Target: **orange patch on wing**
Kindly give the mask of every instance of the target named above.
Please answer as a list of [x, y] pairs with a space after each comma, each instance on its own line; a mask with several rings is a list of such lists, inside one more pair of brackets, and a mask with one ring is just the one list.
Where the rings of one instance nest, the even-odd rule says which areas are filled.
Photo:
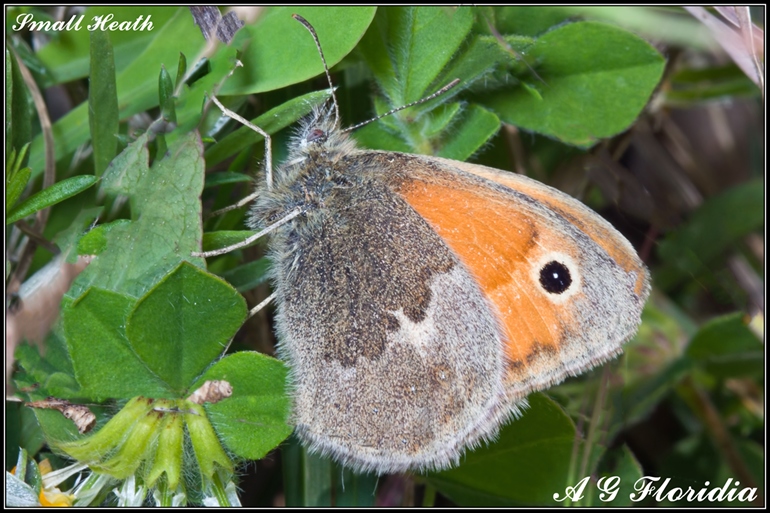
[[497, 308], [501, 324], [506, 332], [508, 357], [515, 368], [537, 365], [532, 360], [558, 350], [563, 335], [561, 322], [568, 313], [563, 309], [557, 308], [536, 288], [531, 279], [531, 270], [540, 234], [531, 217], [514, 203], [495, 192], [476, 187], [462, 189], [435, 183], [428, 183], [418, 180], [404, 184], [399, 193], [423, 217], [469, 269], [486, 295]]
[[635, 285], [635, 293], [640, 296], [645, 292], [647, 285], [647, 272], [636, 257], [636, 253], [625, 239], [619, 239], [611, 225], [593, 221], [589, 223], [584, 222], [587, 213], [593, 213], [585, 205], [563, 193], [554, 194], [554, 190], [533, 180], [525, 179], [513, 173], [505, 172], [488, 167], [453, 161], [445, 161], [450, 162], [452, 166], [475, 175], [485, 178], [525, 194], [543, 203], [560, 214], [587, 235], [597, 244], [604, 249], [611, 258], [627, 272], [637, 272], [637, 279]]

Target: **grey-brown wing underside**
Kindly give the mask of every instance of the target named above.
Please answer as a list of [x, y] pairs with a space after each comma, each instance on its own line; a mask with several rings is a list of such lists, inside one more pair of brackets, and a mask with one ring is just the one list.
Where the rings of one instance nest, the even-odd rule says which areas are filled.
[[329, 453], [358, 468], [382, 472], [442, 467], [456, 460], [464, 446], [490, 434], [512, 407], [502, 404], [504, 367], [501, 334], [490, 305], [463, 265], [421, 217], [374, 174], [360, 173], [362, 178], [328, 193], [319, 207], [308, 211], [307, 217], [276, 234], [272, 247], [278, 304], [277, 317], [281, 356], [290, 364], [295, 418], [299, 435], [323, 453]]

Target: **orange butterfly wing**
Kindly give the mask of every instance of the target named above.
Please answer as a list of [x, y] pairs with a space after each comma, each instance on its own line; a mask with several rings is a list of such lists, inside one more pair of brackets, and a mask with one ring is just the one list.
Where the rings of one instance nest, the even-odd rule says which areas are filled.
[[[511, 400], [518, 400], [535, 390], [542, 389], [603, 362], [619, 353], [622, 344], [637, 332], [642, 308], [650, 290], [649, 275], [630, 244], [604, 219], [568, 195], [527, 178], [486, 167], [432, 157], [403, 156], [414, 160], [400, 171], [401, 179], [398, 192], [431, 226], [469, 269], [490, 301], [507, 336], [506, 349], [508, 360], [507, 386]], [[572, 281], [566, 292], [554, 294], [543, 289], [541, 276], [547, 264], [553, 260], [565, 265]]]

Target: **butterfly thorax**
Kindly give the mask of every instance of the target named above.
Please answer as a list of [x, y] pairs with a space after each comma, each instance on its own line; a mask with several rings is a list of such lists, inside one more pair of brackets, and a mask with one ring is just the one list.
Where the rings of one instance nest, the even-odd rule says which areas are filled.
[[260, 181], [258, 198], [253, 207], [248, 224], [255, 229], [268, 227], [299, 207], [303, 215], [292, 220], [285, 228], [291, 230], [318, 227], [328, 209], [323, 208], [333, 204], [344, 203], [351, 193], [350, 189], [359, 186], [365, 178], [355, 169], [350, 168], [349, 157], [357, 151], [354, 141], [340, 129], [331, 110], [319, 108], [302, 121], [291, 141], [288, 160], [275, 171], [272, 187], [268, 187], [264, 179]]

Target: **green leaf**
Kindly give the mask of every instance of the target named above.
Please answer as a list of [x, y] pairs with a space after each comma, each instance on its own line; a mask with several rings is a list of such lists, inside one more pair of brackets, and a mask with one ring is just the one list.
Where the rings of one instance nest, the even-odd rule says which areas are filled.
[[[45, 396], [54, 396], [58, 398], [66, 399], [78, 397], [80, 387], [75, 379], [74, 372], [69, 356], [63, 347], [64, 343], [59, 337], [52, 333], [46, 338], [46, 352], [45, 357], [40, 354], [37, 347], [26, 344], [18, 346], [15, 352], [15, 358], [24, 371], [37, 385], [37, 390]], [[17, 374], [16, 378], [21, 378]]]
[[502, 120], [525, 129], [551, 136], [573, 145], [589, 147], [601, 138], [610, 137], [626, 129], [640, 113], [661, 78], [665, 63], [663, 57], [648, 43], [629, 32], [617, 27], [597, 22], [578, 22], [558, 27], [542, 35], [525, 55], [543, 81], [533, 83], [543, 100], [538, 102], [523, 87], [511, 88], [479, 98], [478, 101], [496, 112]]
[[281, 447], [284, 470], [284, 491], [286, 498], [286, 505], [290, 507], [343, 507], [347, 506], [370, 507], [374, 506], [377, 497], [375, 493], [380, 477], [375, 474], [358, 474], [336, 464], [328, 457], [312, 454], [299, 441], [296, 437], [292, 436]]
[[169, 122], [176, 123], [176, 116], [174, 100], [174, 86], [170, 75], [164, 66], [161, 66], [161, 70], [159, 76], [159, 103], [161, 110], [161, 117]]
[[758, 96], [761, 92], [755, 83], [733, 62], [728, 65], [694, 69], [681, 69], [671, 77], [671, 86], [663, 92], [665, 105], [686, 108], [697, 106], [706, 101], [742, 97]]
[[205, 180], [204, 188], [207, 188], [221, 185], [237, 183], [249, 183], [254, 181], [249, 175], [235, 172], [215, 172], [213, 173], [207, 173]]
[[12, 210], [7, 219], [5, 224], [10, 224], [26, 217], [38, 211], [58, 203], [81, 192], [95, 184], [98, 180], [95, 176], [87, 175], [81, 175], [66, 179], [51, 186], [33, 195]]
[[205, 405], [215, 429], [228, 449], [240, 457], [248, 459], [260, 459], [292, 433], [292, 428], [288, 423], [290, 404], [286, 389], [287, 367], [278, 360], [256, 352], [240, 352], [224, 358], [210, 367], [191, 389], [193, 390], [200, 386], [207, 380], [227, 380], [233, 388], [232, 396], [217, 403]]
[[745, 376], [763, 377], [764, 373], [764, 347], [762, 343], [747, 326], [744, 314], [736, 313], [715, 318], [706, 323], [693, 338], [688, 347], [686, 353], [688, 357], [703, 365], [709, 374], [723, 378]]
[[443, 148], [438, 152], [438, 156], [446, 158], [464, 161], [480, 149], [500, 128], [500, 120], [496, 115], [480, 106], [471, 104], [461, 122], [451, 132], [451, 137], [446, 142]]
[[[250, 94], [273, 90], [303, 81], [323, 73], [323, 66], [311, 36], [303, 26], [290, 16], [295, 13], [305, 18], [316, 29], [328, 66], [333, 67], [354, 48], [368, 27], [376, 11], [375, 7], [297, 7], [272, 8], [255, 23], [244, 27], [237, 33], [232, 45], [239, 48], [249, 39], [248, 48], [241, 57], [243, 64], [223, 86], [219, 94], [224, 95]], [[341, 30], [341, 20], [344, 20], [344, 30]]]
[[205, 266], [203, 259], [191, 257], [191, 253], [198, 250], [202, 236], [200, 195], [203, 187], [204, 166], [201, 143], [197, 133], [190, 133], [169, 147], [169, 154], [148, 169], [147, 133], [139, 138], [117, 157], [103, 177], [102, 188], [110, 194], [124, 194], [129, 196], [133, 221], [129, 224], [117, 224], [104, 234], [107, 238], [106, 247], [78, 277], [67, 294], [68, 299], [76, 297], [92, 285], [137, 297], [142, 295], [183, 260], [192, 262], [201, 267]]
[[[26, 465], [26, 477], [25, 482], [30, 483], [38, 494], [40, 493], [43, 487], [42, 476], [40, 469], [38, 466], [37, 462], [33, 460], [28, 461]], [[18, 464], [17, 468], [25, 468]], [[22, 452], [26, 452], [24, 449]]]
[[174, 397], [172, 392], [148, 367], [129, 345], [125, 327], [128, 316], [135, 303], [129, 296], [101, 289], [93, 288], [62, 310], [62, 318], [66, 340], [76, 377], [82, 388], [83, 396], [98, 402], [111, 398], [121, 398], [126, 399], [140, 395], [149, 397], [168, 398]]
[[409, 153], [415, 151], [398, 133], [388, 130], [385, 123], [378, 122], [376, 123], [371, 123], [355, 131], [353, 136], [360, 145], [366, 148]]
[[[621, 364], [617, 369], [624, 386], [611, 388], [612, 419], [608, 427], [608, 437], [612, 438], [631, 424], [643, 422], [692, 370], [692, 362], [683, 355], [686, 343], [696, 331], [697, 327], [676, 305], [654, 289], [651, 298], [647, 303], [642, 313], [642, 323], [634, 339], [626, 344]], [[575, 409], [581, 408], [577, 404]]]
[[426, 481], [459, 505], [492, 506], [535, 505], [554, 505], [553, 493], [563, 493], [566, 487], [569, 463], [575, 436], [575, 428], [572, 422], [559, 406], [540, 393], [529, 396], [530, 408], [524, 410], [521, 417], [504, 427], [493, 444], [468, 453], [459, 467], [427, 476]]
[[55, 235], [53, 241], [60, 249], [65, 261], [69, 264], [73, 264], [77, 262], [78, 258], [78, 246], [82, 238], [88, 235], [89, 231], [103, 213], [104, 207], [89, 207], [90, 201], [86, 201], [79, 210], [73, 212], [73, 217], [69, 226], [62, 224], [65, 227]]
[[174, 85], [175, 88], [180, 88], [186, 74], [187, 70], [187, 60], [185, 55], [180, 52], [176, 78]]
[[227, 281], [241, 293], [250, 290], [267, 281], [268, 277], [268, 271], [270, 267], [270, 261], [266, 258], [261, 258], [234, 268], [222, 273], [221, 277]]
[[440, 155], [452, 158], [465, 159], [479, 149], [499, 129], [499, 120], [490, 112], [484, 112], [478, 105], [467, 108], [459, 129], [451, 124], [457, 107], [451, 108], [446, 103], [462, 90], [494, 71], [496, 66], [511, 59], [494, 38], [487, 36], [469, 36], [473, 21], [474, 10], [468, 8], [411, 7], [407, 8], [381, 8], [372, 27], [365, 36], [359, 48], [387, 99], [387, 105], [381, 105], [376, 109], [380, 113], [426, 97], [457, 78], [461, 85], [431, 100], [382, 119], [376, 124], [366, 126], [355, 134], [356, 139], [369, 148]]
[[117, 150], [118, 117], [119, 118], [114, 56], [109, 33], [102, 31], [92, 31], [90, 40], [89, 107], [89, 124], [94, 156], [94, 171], [96, 176], [101, 177], [116, 154]]
[[528, 36], [537, 36], [558, 25], [568, 20], [570, 16], [574, 15], [570, 9], [550, 6], [546, 7], [522, 6], [506, 6], [494, 8], [494, 25], [499, 32], [507, 34], [516, 34]]
[[122, 219], [109, 223], [100, 225], [91, 230], [80, 238], [77, 245], [77, 251], [79, 255], [97, 255], [104, 251], [107, 247], [109, 238], [109, 232], [116, 227], [120, 227], [124, 230], [132, 221]]
[[659, 245], [659, 256], [665, 263], [656, 271], [654, 280], [657, 286], [664, 290], [668, 290], [687, 280], [695, 278], [709, 271], [715, 264], [717, 259], [726, 253], [734, 250], [737, 243], [748, 234], [760, 229], [764, 224], [764, 180], [759, 178], [736, 186], [704, 202], [686, 223], [670, 234]]
[[[6, 47], [5, 54], [5, 60], [6, 64], [5, 75], [6, 90], [5, 95], [5, 106], [13, 105], [13, 61], [10, 50]], [[13, 110], [6, 112], [5, 133], [5, 146], [8, 152], [15, 149], [12, 142], [13, 116]]]
[[310, 454], [306, 448], [302, 446], [296, 436], [292, 436], [284, 443], [281, 451], [284, 477], [284, 491], [286, 499], [286, 506], [291, 508], [302, 507], [328, 507], [332, 505], [331, 496], [331, 488], [329, 484], [331, 481], [332, 463], [330, 459]]
[[[462, 104], [459, 102], [451, 102], [453, 103], [444, 104], [438, 107], [431, 113], [430, 122], [424, 131], [425, 136], [430, 137], [438, 135], [449, 127], [451, 122], [456, 122], [462, 111]], [[383, 123], [387, 118], [383, 118]]]
[[30, 94], [24, 81], [14, 54], [7, 47], [5, 52], [6, 60], [6, 148], [17, 150], [31, 141], [32, 135], [32, 124], [33, 112]]
[[[465, 160], [478, 151], [499, 130], [500, 122], [496, 115], [481, 106], [472, 104], [462, 112], [458, 102], [440, 106], [424, 118], [425, 122], [424, 128], [418, 138], [428, 145], [424, 149], [428, 153], [456, 160]], [[405, 152], [422, 151], [404, 142], [404, 136], [400, 126], [382, 119], [381, 122], [369, 124], [356, 131], [354, 137], [362, 146], [373, 149]], [[439, 141], [442, 132], [447, 135], [445, 141]], [[437, 135], [435, 144], [429, 141]]]
[[247, 311], [243, 297], [224, 281], [183, 261], [179, 266], [154, 287], [139, 301], [129, 317], [126, 328], [128, 339], [132, 348], [147, 367], [173, 390], [181, 395], [211, 362], [225, 350], [234, 334], [246, 319]]
[[6, 176], [6, 215], [14, 206], [26, 187], [31, 176], [31, 171], [28, 167], [20, 169], [21, 164], [25, 157], [29, 145], [25, 144], [22, 148], [17, 157], [15, 149], [11, 151], [7, 165]]
[[[436, 80], [469, 33], [473, 23], [473, 13], [470, 7], [451, 8], [437, 8], [432, 7], [381, 8], [376, 19], [376, 30], [368, 31], [366, 44], [361, 46], [365, 57], [370, 64], [380, 85], [392, 105], [399, 106], [423, 98], [431, 85], [435, 85]], [[390, 66], [383, 66], [384, 57], [382, 51], [391, 57]]]
[[[457, 77], [462, 81], [461, 88], [469, 88], [478, 80], [494, 71], [496, 67], [503, 63], [508, 63], [513, 58], [510, 54], [510, 50], [501, 45], [495, 37], [489, 36], [476, 36], [471, 38], [468, 44], [462, 46], [457, 54], [446, 66], [439, 76], [436, 85], [448, 83]], [[525, 43], [521, 43], [521, 37], [516, 42], [508, 44], [518, 47], [527, 47], [532, 43], [532, 39], [524, 39]]]
[[[124, 119], [158, 105], [157, 82], [157, 73], [163, 63], [170, 65], [179, 61], [179, 51], [189, 55], [197, 55], [204, 46], [205, 41], [193, 23], [188, 9], [184, 7], [144, 7], [140, 14], [134, 7], [124, 8], [88, 8], [83, 24], [94, 16], [112, 14], [117, 18], [136, 20], [138, 16], [152, 16], [153, 30], [144, 32], [138, 31], [116, 32], [111, 33], [115, 52], [116, 84], [119, 95], [120, 118]], [[41, 59], [53, 69], [57, 81], [66, 81], [87, 75], [88, 69], [88, 30], [62, 32], [68, 39], [55, 45], [49, 45], [40, 52]], [[57, 162], [89, 140], [88, 105], [84, 102], [53, 124]], [[37, 136], [32, 145], [29, 165], [33, 170], [33, 175], [43, 171], [43, 136]]]

